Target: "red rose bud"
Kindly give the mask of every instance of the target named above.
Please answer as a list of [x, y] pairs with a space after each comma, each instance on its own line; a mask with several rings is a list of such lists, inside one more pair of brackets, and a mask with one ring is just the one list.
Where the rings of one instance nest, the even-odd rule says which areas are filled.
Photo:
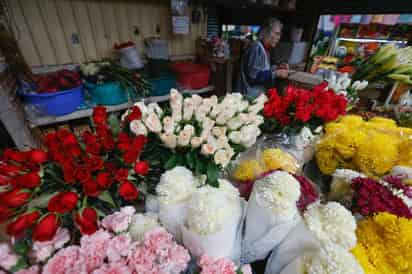
[[123, 181], [127, 180], [129, 173], [128, 175], [129, 171], [126, 169], [119, 169], [118, 171], [117, 169], [115, 176], [115, 180], [119, 182], [123, 182]]
[[21, 235], [25, 230], [33, 226], [36, 222], [40, 216], [40, 213], [37, 211], [35, 211], [30, 213], [18, 216], [17, 219], [16, 219], [7, 226], [7, 234], [11, 236], [17, 237]]
[[51, 198], [48, 204], [48, 209], [50, 212], [54, 212], [62, 214], [65, 213], [69, 212], [75, 208], [76, 206], [78, 201], [78, 197], [77, 193], [73, 192], [62, 192], [58, 194]]
[[30, 151], [30, 155], [29, 157], [31, 162], [38, 164], [41, 164], [47, 161], [48, 160], [48, 156], [47, 153], [41, 150], [37, 149], [34, 149]]
[[8, 177], [0, 174], [0, 185], [5, 185], [9, 184], [10, 180]]
[[64, 147], [68, 147], [69, 148], [73, 146], [79, 146], [77, 138], [71, 133], [69, 133], [63, 141], [62, 139], [62, 143]]
[[97, 175], [96, 180], [97, 183], [101, 189], [107, 189], [112, 184], [113, 180], [111, 177], [110, 173], [106, 172], [102, 172]]
[[123, 155], [123, 159], [126, 164], [130, 164], [134, 163], [137, 159], [139, 155], [139, 153], [132, 150], [130, 150], [126, 152]]
[[86, 152], [87, 152], [93, 155], [97, 155], [100, 154], [101, 148], [102, 146], [98, 143], [88, 143], [86, 146]]
[[145, 176], [148, 174], [149, 170], [149, 165], [147, 161], [140, 161], [136, 163], [134, 167], [135, 172], [140, 175]]
[[147, 137], [143, 135], [139, 135], [139, 136], [134, 137], [132, 145], [132, 149], [139, 152], [143, 149], [144, 146], [147, 142]]
[[93, 122], [97, 125], [104, 124], [106, 123], [107, 115], [106, 109], [107, 108], [100, 106], [93, 108]]
[[117, 169], [115, 164], [111, 162], [106, 162], [104, 165], [104, 167], [108, 172], [113, 174], [115, 173]]
[[11, 190], [0, 194], [0, 204], [3, 205], [7, 206], [12, 208], [19, 207], [27, 203], [31, 195], [31, 193], [21, 189], [17, 188], [12, 190]]
[[59, 222], [58, 217], [54, 214], [49, 214], [40, 220], [38, 224], [34, 227], [32, 235], [34, 241], [48, 241], [52, 239], [56, 233], [57, 230], [59, 226]]
[[109, 151], [113, 150], [115, 146], [115, 142], [112, 136], [105, 136], [107, 137], [103, 138], [103, 147], [108, 151]]
[[59, 140], [59, 141], [64, 142], [68, 137], [69, 139], [72, 134], [69, 130], [65, 129], [61, 129], [56, 132], [56, 135]]
[[0, 174], [5, 175], [14, 175], [19, 174], [17, 173], [23, 169], [21, 166], [17, 166], [4, 163], [0, 162]]
[[21, 188], [26, 188], [33, 189], [37, 187], [41, 183], [41, 179], [37, 172], [31, 172], [17, 177], [17, 185]]
[[75, 170], [72, 163], [69, 161], [67, 161], [63, 163], [63, 171], [64, 181], [69, 184], [74, 183], [75, 179], [74, 174], [74, 170]]
[[82, 183], [86, 182], [87, 181], [91, 178], [90, 171], [85, 167], [76, 167], [74, 171], [74, 176], [76, 180]]
[[130, 181], [126, 181], [122, 183], [119, 188], [119, 193], [122, 198], [127, 201], [132, 201], [137, 199], [138, 195], [138, 190], [136, 186], [132, 183]]
[[83, 190], [86, 195], [90, 197], [95, 197], [99, 196], [101, 191], [100, 190], [99, 186], [95, 181], [91, 180], [89, 180], [83, 184]]
[[140, 120], [142, 115], [140, 108], [138, 106], [134, 106], [131, 108], [131, 112], [127, 117], [128, 121], [130, 122], [134, 120]]
[[3, 205], [0, 205], [0, 223], [2, 223], [10, 218], [13, 214], [13, 213], [12, 209], [9, 208]]
[[11, 160], [17, 162], [22, 162], [26, 161], [29, 155], [29, 153], [27, 152], [23, 152], [10, 149], [9, 148], [5, 150], [3, 154], [3, 158], [6, 160]]
[[104, 165], [104, 162], [101, 157], [97, 156], [92, 156], [92, 157], [86, 160], [86, 164], [87, 168], [91, 171], [96, 171], [102, 169]]
[[82, 212], [81, 213], [77, 213], [75, 217], [75, 221], [81, 233], [84, 234], [88, 235], [92, 234], [97, 231], [98, 227], [97, 222], [97, 212], [92, 208], [87, 207], [89, 208], [84, 208]]

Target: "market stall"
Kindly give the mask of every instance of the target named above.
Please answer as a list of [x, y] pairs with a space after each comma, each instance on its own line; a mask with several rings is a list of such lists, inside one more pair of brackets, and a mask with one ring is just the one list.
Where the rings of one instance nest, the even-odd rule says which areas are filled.
[[[231, 79], [228, 71], [235, 58], [226, 58], [229, 41], [216, 38], [192, 40], [194, 53], [200, 57], [198, 62], [175, 62], [170, 55], [169, 45], [178, 41], [149, 38], [145, 41], [117, 43], [112, 50], [119, 56], [48, 67], [32, 67], [29, 61], [9, 46], [5, 59], [10, 62], [10, 56], [19, 61], [7, 67], [7, 75], [19, 80], [7, 86], [9, 93], [19, 87], [17, 102], [6, 100], [0, 111], [2, 118], [14, 119], [25, 126], [22, 144], [33, 137], [35, 146], [9, 147], [0, 152], [0, 273], [34, 274], [51, 273], [268, 274], [364, 274], [412, 273], [411, 246], [412, 214], [412, 98], [410, 92], [412, 81], [412, 47], [386, 43], [362, 58], [351, 73], [324, 72], [316, 74], [291, 71], [285, 87], [276, 84], [254, 97], [229, 91]], [[171, 1], [170, 15], [177, 33], [186, 33], [188, 20], [178, 1]], [[344, 40], [337, 39], [326, 60], [333, 61]], [[250, 3], [251, 8], [274, 7], [277, 1]], [[146, 58], [142, 58], [139, 43], [146, 46]], [[27, 11], [21, 0], [13, 9]], [[374, 92], [383, 97], [364, 101]], [[74, 14], [83, 14], [81, 9], [73, 9]], [[202, 9], [192, 6], [195, 15]], [[215, 72], [206, 63], [216, 65]], [[219, 78], [209, 79], [217, 71]], [[125, 7], [135, 7], [132, 0]], [[9, 39], [11, 46], [19, 40]], [[217, 89], [209, 83], [220, 83]], [[65, 1], [57, 0], [59, 8]], [[75, 6], [85, 2], [72, 1]]]

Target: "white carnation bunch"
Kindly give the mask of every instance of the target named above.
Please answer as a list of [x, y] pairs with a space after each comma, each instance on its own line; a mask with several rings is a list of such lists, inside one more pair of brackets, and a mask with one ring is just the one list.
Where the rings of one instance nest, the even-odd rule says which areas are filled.
[[356, 221], [351, 212], [338, 203], [334, 202], [330, 202], [324, 205], [319, 203], [310, 205], [304, 215], [304, 220], [307, 226], [316, 236], [321, 243], [332, 243], [340, 246], [348, 250], [349, 250], [355, 247], [357, 240], [355, 231], [356, 229]]
[[156, 192], [158, 196], [159, 202], [165, 204], [172, 204], [181, 202], [189, 199], [198, 186], [199, 182], [192, 172], [184, 167], [179, 166], [167, 171], [160, 177], [160, 181], [156, 187]]
[[217, 188], [206, 185], [198, 189], [194, 192], [188, 205], [187, 226], [189, 230], [201, 235], [206, 235], [218, 232], [227, 222], [227, 220], [233, 218], [233, 216], [240, 216], [241, 211], [239, 199], [232, 199], [227, 193], [219, 188]]
[[298, 214], [296, 203], [299, 199], [301, 193], [300, 190], [300, 184], [295, 178], [288, 173], [283, 171], [278, 171], [273, 173], [272, 173], [261, 179], [256, 181], [253, 190], [257, 203], [261, 206], [268, 209], [277, 216], [279, 221], [286, 221], [291, 219]]
[[364, 273], [362, 268], [354, 256], [348, 251], [340, 246], [332, 244], [325, 244], [317, 251], [308, 253], [303, 256], [304, 271], [301, 273], [316, 274], [360, 274]]

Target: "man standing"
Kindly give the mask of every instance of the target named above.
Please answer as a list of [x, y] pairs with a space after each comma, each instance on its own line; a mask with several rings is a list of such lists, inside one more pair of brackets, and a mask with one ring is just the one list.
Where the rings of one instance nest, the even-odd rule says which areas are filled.
[[263, 25], [261, 26], [258, 34], [259, 40], [255, 41], [246, 51], [241, 60], [240, 74], [238, 82], [238, 88], [240, 92], [250, 97], [256, 97], [262, 93], [266, 92], [267, 87], [273, 86], [273, 80], [276, 78], [282, 78], [284, 79], [288, 77], [288, 65], [274, 66], [270, 66], [270, 50], [276, 46], [280, 39], [283, 25], [277, 18], [272, 18], [265, 21]]

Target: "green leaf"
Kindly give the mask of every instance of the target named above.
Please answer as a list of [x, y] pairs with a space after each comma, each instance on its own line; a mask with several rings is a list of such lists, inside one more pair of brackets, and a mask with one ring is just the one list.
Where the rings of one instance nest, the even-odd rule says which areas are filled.
[[15, 243], [13, 248], [14, 248], [15, 253], [19, 255], [24, 256], [27, 254], [28, 254], [29, 248], [27, 244], [24, 240], [17, 240]]
[[111, 206], [116, 207], [116, 204], [115, 204], [111, 195], [108, 191], [105, 191], [101, 193], [98, 198], [103, 201], [109, 203]]
[[43, 194], [40, 196], [30, 201], [28, 205], [29, 208], [47, 208], [49, 200], [59, 192], [55, 192], [53, 193], [49, 193]]
[[193, 170], [195, 167], [195, 158], [193, 154], [194, 152], [190, 151], [192, 152], [188, 152], [185, 156], [186, 158], [186, 162], [190, 169]]
[[165, 164], [164, 168], [167, 170], [169, 170], [175, 167], [177, 164], [178, 159], [176, 154], [173, 154], [167, 161]]
[[108, 124], [111, 129], [113, 135], [116, 136], [118, 135], [121, 129], [120, 128], [120, 124], [119, 120], [115, 114], [111, 114], [108, 119]]
[[213, 162], [211, 160], [208, 164], [207, 169], [207, 183], [212, 186], [215, 187], [219, 187], [218, 178], [219, 173], [219, 169], [217, 165]]

